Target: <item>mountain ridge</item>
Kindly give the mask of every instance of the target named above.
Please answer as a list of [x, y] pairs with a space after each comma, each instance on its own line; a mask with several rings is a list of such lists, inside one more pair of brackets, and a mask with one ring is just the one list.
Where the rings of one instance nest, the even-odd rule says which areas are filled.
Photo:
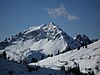
[[[99, 75], [100, 73], [100, 66], [99, 62], [100, 58], [100, 40], [94, 40], [98, 42], [96, 42], [92, 43], [90, 39], [85, 35], [77, 35], [75, 39], [74, 39], [53, 23], [48, 23], [50, 24], [43, 24], [39, 26], [31, 27], [30, 28], [18, 33], [14, 36], [7, 38], [3, 41], [0, 42], [0, 71], [2, 74], [3, 75], [15, 74], [16, 75], [20, 74], [20, 75], [24, 74], [31, 75], [29, 74], [40, 75], [44, 75], [44, 73], [48, 75], [70, 75], [68, 74], [77, 75], [91, 75], [89, 74], [95, 75], [93, 74]], [[14, 66], [14, 67], [9, 66], [11, 65]], [[9, 63], [10, 65], [8, 65]], [[88, 45], [89, 44], [91, 45]], [[84, 47], [85, 46], [87, 47]]]
[[[33, 27], [35, 26], [31, 27], [23, 32], [21, 32], [15, 35], [16, 36], [12, 36], [9, 38], [7, 38], [2, 42], [0, 44], [1, 47], [3, 45], [4, 48], [1, 50], [6, 50], [9, 56], [12, 55], [10, 56], [14, 56], [10, 58], [14, 59], [13, 58], [16, 60], [18, 60], [18, 58], [23, 54], [21, 53], [25, 54], [24, 57], [27, 53], [28, 56], [30, 56], [30, 54], [32, 55], [32, 53], [30, 53], [32, 50], [33, 54], [35, 52], [40, 53], [40, 56], [38, 57], [41, 57], [41, 53], [45, 55], [51, 54], [55, 55], [59, 52], [60, 53], [71, 50], [72, 49], [78, 48], [80, 45], [79, 43], [72, 38], [61, 29], [53, 23], [48, 23], [50, 24], [43, 24], [39, 26]], [[31, 58], [35, 57], [37, 57], [33, 55]]]

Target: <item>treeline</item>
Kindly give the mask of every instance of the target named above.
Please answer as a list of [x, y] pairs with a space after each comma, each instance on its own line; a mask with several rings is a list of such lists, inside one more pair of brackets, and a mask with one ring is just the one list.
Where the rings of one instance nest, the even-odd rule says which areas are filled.
[[85, 71], [88, 73], [83, 73], [80, 71], [80, 67], [78, 63], [75, 67], [67, 67], [67, 70], [66, 67], [64, 65], [60, 67], [60, 70], [66, 75], [95, 75], [94, 71], [90, 68], [89, 67], [88, 71]]

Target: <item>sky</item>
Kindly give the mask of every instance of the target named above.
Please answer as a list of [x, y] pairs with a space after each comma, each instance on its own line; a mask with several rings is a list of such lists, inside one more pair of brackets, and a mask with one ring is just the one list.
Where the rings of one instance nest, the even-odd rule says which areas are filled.
[[44, 24], [50, 24], [48, 23], [53, 22], [69, 35], [74, 38], [77, 34], [85, 34], [92, 39], [97, 38], [99, 38], [100, 40], [100, 0], [0, 0], [0, 40], [2, 40], [6, 38], [7, 37], [14, 35], [19, 32], [21, 32], [30, 27], [33, 26]]

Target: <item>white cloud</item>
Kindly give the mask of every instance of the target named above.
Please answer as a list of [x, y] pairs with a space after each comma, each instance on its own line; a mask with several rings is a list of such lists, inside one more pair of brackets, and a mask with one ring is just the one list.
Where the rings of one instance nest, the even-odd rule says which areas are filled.
[[79, 16], [72, 15], [68, 15], [68, 19], [71, 20], [81, 19], [80, 18]]
[[73, 15], [71, 15], [69, 11], [67, 11], [65, 7], [62, 5], [61, 6], [57, 8], [47, 9], [49, 8], [45, 9], [48, 13], [51, 18], [55, 19], [61, 16], [65, 17], [66, 19], [70, 20], [70, 21], [79, 19], [79, 16]]

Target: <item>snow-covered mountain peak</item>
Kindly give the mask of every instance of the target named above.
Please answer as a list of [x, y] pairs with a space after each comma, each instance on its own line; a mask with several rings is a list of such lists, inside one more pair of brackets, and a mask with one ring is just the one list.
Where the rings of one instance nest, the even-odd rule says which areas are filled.
[[31, 27], [24, 32], [24, 37], [30, 39], [34, 39], [35, 37], [39, 37], [41, 39], [47, 38], [50, 39], [55, 39], [59, 33], [60, 36], [63, 32], [64, 33], [60, 28], [53, 23], [48, 23], [50, 24], [43, 24], [39, 26], [35, 26]]
[[[92, 44], [90, 44], [91, 42], [91, 40], [85, 35], [77, 35], [75, 39], [74, 39], [71, 37], [57, 26], [57, 25], [53, 23], [48, 23], [50, 24], [42, 24], [39, 26], [33, 26], [23, 32], [18, 33], [15, 35], [7, 38], [3, 41], [0, 42], [0, 64], [1, 68], [0, 73], [2, 73], [2, 75], [6, 75], [10, 74], [13, 75], [13, 73], [17, 75], [18, 75], [17, 72], [25, 75], [29, 75], [28, 71], [31, 69], [29, 68], [33, 69], [32, 67], [38, 66], [42, 66], [41, 67], [38, 72], [40, 73], [37, 73], [36, 71], [36, 75], [40, 75], [43, 71], [43, 75], [45, 74], [47, 75], [65, 75], [65, 73], [69, 75], [69, 74], [73, 75], [75, 71], [75, 74], [76, 75], [77, 70], [78, 69], [79, 71], [79, 65], [80, 67], [82, 72], [87, 71], [87, 73], [88, 73], [88, 69], [90, 69], [94, 70], [95, 74], [98, 75], [100, 74], [100, 67], [99, 63], [100, 59], [100, 39], [99, 41]], [[46, 69], [46, 68], [55, 70], [59, 70], [57, 72], [53, 74], [53, 71], [51, 71], [52, 73], [51, 74], [47, 73], [49, 74], [44, 73]], [[20, 66], [15, 62], [13, 61], [16, 61], [25, 65], [26, 63], [27, 65], [25, 69], [23, 69], [25, 66], [22, 68], [20, 64]], [[7, 64], [16, 65], [14, 68]], [[33, 74], [35, 75], [35, 69], [32, 73], [29, 74], [33, 75]], [[78, 71], [80, 74], [78, 75], [87, 75], [89, 74], [83, 74]], [[10, 69], [14, 69], [14, 71], [10, 71]], [[6, 59], [2, 59], [7, 57], [7, 61]], [[73, 74], [71, 72], [72, 69], [73, 71], [72, 70]], [[18, 68], [20, 70], [17, 70]], [[88, 45], [89, 43], [90, 45]], [[3, 58], [1, 58], [2, 56]], [[28, 65], [29, 63], [29, 67]], [[17, 69], [16, 68], [17, 65]], [[81, 46], [83, 47], [80, 47]], [[11, 61], [8, 61], [9, 60]], [[63, 74], [62, 73], [63, 71]]]
[[51, 22], [52, 23], [47, 24], [43, 24], [39, 26], [33, 26], [26, 30], [25, 33], [26, 34], [33, 31], [40, 30], [40, 29], [46, 31], [57, 31], [57, 30], [61, 31], [61, 29], [57, 26], [55, 25], [57, 24], [55, 24]]
[[92, 43], [92, 42], [89, 37], [84, 34], [85, 35], [79, 35], [81, 34], [77, 35], [74, 39], [81, 44], [81, 46], [87, 45], [91, 43]]
[[80, 45], [79, 43], [72, 38], [57, 26], [53, 23], [48, 23], [50, 24], [43, 24], [39, 26], [35, 26], [31, 27], [23, 32], [21, 32], [19, 33], [14, 36], [10, 37], [10, 41], [9, 38], [5, 39], [5, 41], [0, 42], [0, 46], [3, 47], [4, 50], [7, 50], [8, 55], [9, 55], [13, 56], [10, 58], [14, 58], [15, 60], [19, 60], [19, 58], [23, 53], [23, 57], [24, 59], [27, 58], [31, 59], [27, 61], [31, 62], [30, 61], [33, 57], [41, 59], [42, 58], [40, 58], [42, 54], [46, 55], [51, 54], [55, 55], [59, 53], [62, 53], [68, 51], [72, 49], [78, 48]]
[[33, 26], [31, 27], [25, 31], [25, 34], [27, 34], [33, 31], [41, 29], [40, 28], [40, 26]]
[[59, 29], [61, 29], [57, 26], [55, 25], [57, 24], [55, 24], [51, 22], [52, 23], [47, 24], [43, 24], [39, 26], [33, 26], [28, 29], [28, 30], [32, 30], [30, 31], [38, 29], [50, 30], [51, 28], [51, 30], [56, 28]]

